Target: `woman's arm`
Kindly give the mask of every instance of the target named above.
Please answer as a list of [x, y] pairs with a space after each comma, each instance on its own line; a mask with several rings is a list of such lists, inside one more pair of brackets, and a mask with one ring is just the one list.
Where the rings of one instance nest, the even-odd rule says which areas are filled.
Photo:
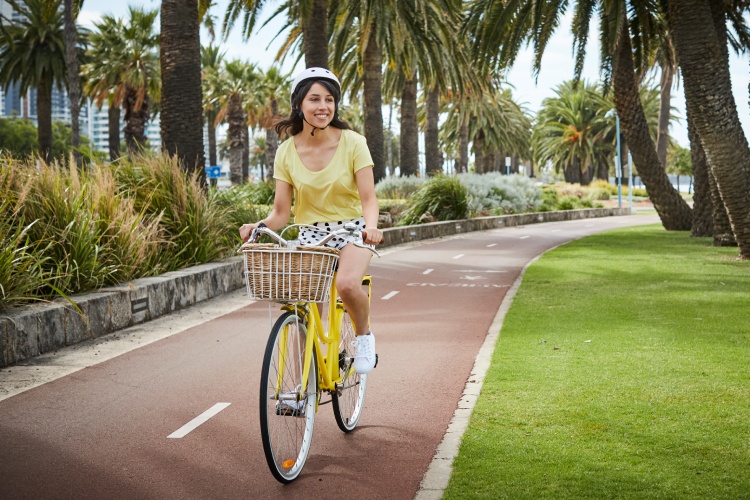
[[373, 169], [369, 167], [359, 169], [355, 174], [355, 177], [359, 194], [361, 201], [366, 228], [364, 232], [365, 243], [373, 245], [380, 244], [383, 240], [383, 233], [378, 227], [379, 211], [379, 207], [375, 191]]
[[277, 231], [283, 227], [289, 220], [291, 213], [292, 196], [293, 190], [291, 185], [286, 182], [277, 179], [273, 208], [267, 217], [261, 221], [250, 224], [243, 224], [239, 229], [240, 235], [243, 241], [247, 241], [254, 229], [262, 222], [270, 229]]

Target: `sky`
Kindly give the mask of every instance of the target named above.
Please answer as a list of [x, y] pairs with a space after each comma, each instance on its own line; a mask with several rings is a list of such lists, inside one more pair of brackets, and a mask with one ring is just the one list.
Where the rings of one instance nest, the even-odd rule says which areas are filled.
[[[535, 81], [532, 70], [532, 53], [528, 49], [522, 52], [507, 77], [507, 81], [512, 87], [515, 100], [534, 114], [539, 110], [545, 98], [554, 96], [554, 88], [573, 77], [574, 56], [571, 51], [573, 37], [570, 33], [570, 14], [563, 21], [550, 42], [542, 60], [542, 69]], [[282, 25], [280, 21], [275, 21], [260, 30], [261, 21], [249, 41], [244, 41], [238, 29], [233, 30], [226, 41], [218, 40], [228, 59], [238, 58], [255, 63], [264, 70], [272, 65], [284, 36], [272, 41]], [[750, 113], [748, 87], [750, 80], [750, 55], [737, 56], [731, 52], [730, 63], [733, 90], [740, 118], [746, 134], [750, 138]], [[79, 22], [88, 27], [103, 15], [108, 14], [120, 17], [127, 17], [128, 5], [141, 6], [150, 9], [159, 9], [160, 0], [134, 0], [126, 1], [98, 0], [84, 0]], [[680, 120], [672, 124], [670, 134], [682, 147], [689, 147], [685, 114], [684, 91], [679, 82], [672, 92], [672, 104]], [[599, 62], [598, 25], [592, 24], [582, 78], [592, 82], [599, 80]], [[212, 12], [220, 26], [228, 0], [218, 0]], [[303, 69], [301, 65], [294, 66], [291, 57], [282, 68], [292, 73]], [[269, 15], [277, 6], [278, 2], [267, 2], [263, 15]], [[201, 43], [206, 44], [209, 39], [206, 33], [201, 34]]]

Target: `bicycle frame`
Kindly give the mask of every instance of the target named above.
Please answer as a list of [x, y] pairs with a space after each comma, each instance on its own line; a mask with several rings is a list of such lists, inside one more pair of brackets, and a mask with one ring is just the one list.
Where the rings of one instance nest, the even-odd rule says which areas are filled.
[[[328, 331], [325, 330], [317, 303], [311, 302], [300, 302], [284, 305], [281, 310], [296, 312], [303, 319], [307, 319], [307, 333], [302, 370], [302, 379], [303, 386], [299, 392], [298, 398], [303, 400], [308, 391], [307, 382], [312, 362], [312, 353], [315, 351], [318, 369], [318, 387], [316, 392], [321, 391], [331, 392], [336, 390], [336, 385], [341, 383], [349, 373], [341, 375], [339, 367], [339, 357], [340, 329], [344, 314], [344, 307], [337, 293], [335, 274], [330, 286], [327, 320]], [[363, 286], [367, 286], [368, 303], [371, 296], [372, 279], [370, 275], [364, 275], [362, 282]], [[284, 370], [280, 370], [277, 387], [281, 387], [281, 381]], [[322, 352], [322, 345], [326, 345], [326, 353]], [[316, 398], [316, 412], [319, 404], [319, 398]], [[284, 351], [281, 356], [287, 356]], [[353, 365], [348, 369], [353, 371]]]

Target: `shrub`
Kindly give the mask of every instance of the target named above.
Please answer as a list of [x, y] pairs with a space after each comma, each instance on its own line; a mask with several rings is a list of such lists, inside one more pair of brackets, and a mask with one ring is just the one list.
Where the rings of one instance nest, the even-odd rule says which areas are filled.
[[379, 181], [376, 186], [376, 193], [378, 198], [389, 199], [408, 199], [426, 182], [424, 178], [414, 176], [398, 177], [393, 176], [386, 177]]
[[502, 175], [496, 172], [482, 174], [459, 174], [458, 178], [468, 191], [470, 211], [474, 214], [489, 214], [500, 215], [504, 214], [534, 211], [542, 204], [542, 192], [532, 179], [521, 175]]
[[437, 220], [441, 221], [465, 219], [469, 216], [468, 191], [457, 178], [443, 175], [438, 175], [429, 179], [408, 201], [408, 207], [404, 212], [398, 225], [408, 225]]

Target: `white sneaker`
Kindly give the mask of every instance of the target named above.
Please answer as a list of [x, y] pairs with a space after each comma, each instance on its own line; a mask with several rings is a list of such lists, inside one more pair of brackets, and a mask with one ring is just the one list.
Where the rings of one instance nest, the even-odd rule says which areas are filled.
[[377, 357], [375, 349], [375, 341], [374, 336], [370, 331], [364, 335], [356, 336], [352, 343], [354, 347], [354, 369], [357, 374], [368, 374], [376, 365], [377, 361]]

